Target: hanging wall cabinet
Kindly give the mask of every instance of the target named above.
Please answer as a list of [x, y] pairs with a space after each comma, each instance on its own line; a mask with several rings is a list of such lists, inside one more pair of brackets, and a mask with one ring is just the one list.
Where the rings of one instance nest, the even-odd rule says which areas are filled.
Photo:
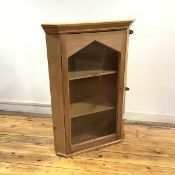
[[53, 122], [54, 140], [55, 149], [57, 154], [63, 156], [68, 156], [78, 152], [85, 151], [115, 143], [121, 141], [124, 136], [123, 123], [124, 103], [126, 87], [126, 77], [127, 55], [128, 44], [129, 36], [132, 32], [129, 28], [133, 20], [129, 20], [127, 21], [104, 22], [98, 23], [66, 24], [43, 24], [42, 26], [46, 34], [47, 52], [49, 70], [51, 97]]

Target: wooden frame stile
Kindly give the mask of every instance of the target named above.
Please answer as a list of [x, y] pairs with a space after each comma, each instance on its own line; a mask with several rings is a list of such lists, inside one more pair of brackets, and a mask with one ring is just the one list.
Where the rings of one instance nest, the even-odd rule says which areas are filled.
[[123, 37], [121, 51], [121, 57], [118, 69], [119, 73], [118, 80], [118, 89], [117, 87], [119, 94], [118, 93], [117, 104], [117, 115], [118, 113], [117, 122], [117, 139], [123, 139], [124, 137], [124, 121], [123, 117], [125, 108], [125, 99], [126, 89], [125, 91], [126, 85], [126, 81], [127, 69], [126, 71], [127, 65], [127, 53], [128, 43], [129, 33], [129, 29], [127, 29], [123, 31]]
[[[63, 39], [62, 41], [62, 36], [59, 37], [61, 45], [60, 43], [61, 54], [62, 52], [61, 57], [62, 74], [63, 83], [62, 86], [64, 88], [62, 88], [64, 100], [64, 108], [65, 124], [66, 129], [65, 132], [65, 140], [66, 154], [70, 154], [71, 152], [71, 119], [69, 117], [69, 106], [70, 102], [69, 95], [69, 83], [68, 66], [68, 61], [67, 53], [65, 47], [65, 43]], [[60, 155], [59, 153], [56, 154]], [[66, 156], [65, 154], [64, 156]]]
[[48, 67], [49, 69], [50, 86], [51, 96], [52, 110], [53, 124], [54, 140], [55, 150], [56, 152], [60, 152], [62, 154], [66, 153], [66, 148], [65, 131], [66, 131], [65, 127], [64, 106], [63, 101], [62, 85], [63, 81], [62, 80], [61, 61], [61, 55], [60, 44], [59, 35], [57, 34], [46, 34], [47, 48]]
[[[113, 43], [110, 41], [107, 41], [107, 45], [105, 41], [110, 39], [106, 39], [108, 38], [112, 38], [107, 36], [109, 35], [113, 35], [113, 34], [106, 32], [99, 32], [97, 33], [87, 33], [83, 35], [84, 34], [62, 34], [61, 39], [62, 46], [61, 47], [63, 55], [62, 56], [62, 64], [64, 81], [65, 85], [64, 90], [69, 88], [68, 82], [69, 84], [68, 78], [68, 74], [65, 72], [68, 72], [68, 65], [67, 61], [72, 54], [73, 54], [84, 46], [86, 46], [94, 37], [94, 40], [101, 41], [106, 47], [109, 43]], [[103, 144], [105, 147], [106, 143], [110, 143], [117, 142], [121, 141], [121, 137], [119, 137], [121, 131], [117, 129], [115, 134], [117, 135], [113, 134], [99, 138], [73, 145], [71, 145], [71, 152], [76, 152], [83, 149], [83, 150], [88, 148], [89, 147], [93, 147], [97, 148], [98, 146], [95, 147], [95, 145], [101, 145], [100, 148]], [[111, 33], [116, 33], [116, 37], [121, 43], [119, 42], [115, 43], [114, 41], [113, 45], [114, 46], [110, 48], [113, 49], [120, 53], [120, 58], [119, 58], [121, 61], [121, 54], [123, 39], [123, 31], [114, 31]], [[67, 119], [67, 123], [68, 127], [66, 137], [69, 143], [68, 145], [71, 144], [71, 140], [70, 119]], [[68, 107], [66, 107], [69, 103], [69, 95], [65, 94], [64, 96], [66, 101], [65, 104], [65, 111], [69, 111]], [[122, 119], [122, 116], [117, 113], [116, 114], [116, 120], [117, 122], [119, 117], [121, 118], [120, 122]], [[118, 92], [117, 98], [118, 98], [121, 92]], [[122, 123], [117, 123], [117, 127], [118, 129], [118, 125]], [[119, 82], [120, 78], [118, 77], [118, 84]], [[78, 42], [74, 40], [77, 38]], [[68, 114], [69, 113], [64, 114], [67, 116]], [[120, 76], [118, 75], [123, 74], [121, 73], [117, 75]], [[122, 104], [118, 105], [121, 106]], [[97, 36], [97, 37], [94, 36], [98, 35]], [[75, 44], [74, 46], [72, 45]]]

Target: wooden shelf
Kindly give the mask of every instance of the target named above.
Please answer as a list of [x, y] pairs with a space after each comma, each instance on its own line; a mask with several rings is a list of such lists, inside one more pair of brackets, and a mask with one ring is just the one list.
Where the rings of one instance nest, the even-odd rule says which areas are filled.
[[112, 74], [116, 73], [116, 71], [110, 70], [106, 70], [100, 69], [102, 70], [87, 70], [77, 71], [73, 71], [69, 72], [69, 80], [73, 80], [85, 78], [98, 76]]
[[73, 118], [81, 116], [95, 113], [99, 112], [108, 111], [106, 110], [116, 109], [114, 108], [116, 107], [111, 104], [96, 104], [84, 101], [83, 102], [79, 102], [73, 103], [70, 105], [70, 117]]

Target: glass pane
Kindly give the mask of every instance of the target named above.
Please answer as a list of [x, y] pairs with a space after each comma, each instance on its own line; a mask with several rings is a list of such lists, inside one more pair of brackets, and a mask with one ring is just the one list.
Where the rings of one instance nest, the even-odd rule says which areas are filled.
[[92, 43], [80, 50], [69, 58], [69, 80], [70, 106], [70, 110], [72, 141], [73, 144], [85, 141], [103, 136], [110, 134], [115, 133], [116, 127], [116, 112], [117, 84], [117, 74], [118, 62], [120, 58], [120, 53], [96, 41], [92, 42]]
[[101, 112], [85, 116], [81, 117], [73, 118], [71, 123], [72, 127], [72, 131], [71, 129], [72, 135], [72, 143], [74, 144], [93, 139], [107, 135], [115, 133], [115, 122], [116, 124], [115, 110], [111, 110], [109, 111]]
[[108, 47], [96, 41], [93, 42], [84, 48], [80, 50], [69, 58], [69, 78], [70, 80], [89, 77], [96, 75], [96, 76], [100, 75], [107, 74], [115, 73], [117, 70], [117, 65], [118, 63], [117, 58], [119, 57], [119, 53]]
[[80, 116], [96, 112], [98, 112], [113, 109], [116, 107], [116, 91], [117, 85], [116, 81], [117, 79], [117, 75], [115, 74], [110, 74], [112, 75], [105, 76], [93, 77], [84, 79], [80, 79], [72, 81], [69, 82], [70, 92], [70, 114], [71, 118]]

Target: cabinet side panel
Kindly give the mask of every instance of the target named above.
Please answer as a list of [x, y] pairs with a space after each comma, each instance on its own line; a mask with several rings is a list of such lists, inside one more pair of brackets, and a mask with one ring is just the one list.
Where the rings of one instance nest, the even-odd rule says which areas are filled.
[[52, 109], [53, 125], [54, 139], [55, 151], [61, 153], [65, 154], [66, 153], [65, 144], [65, 131], [64, 112], [63, 98], [62, 87], [62, 80], [61, 61], [61, 57], [60, 46], [59, 35], [55, 34], [46, 34], [47, 50], [48, 63], [49, 71], [50, 85], [51, 97]]
[[119, 76], [118, 85], [119, 93], [118, 100], [117, 105], [118, 103], [117, 110], [118, 115], [117, 120], [117, 135], [118, 139], [123, 139], [124, 137], [124, 119], [123, 119], [125, 111], [125, 99], [126, 89], [125, 91], [126, 85], [126, 81], [127, 69], [128, 51], [128, 47], [129, 33], [129, 29], [128, 29], [124, 32], [123, 33], [123, 38], [121, 54], [121, 59], [119, 65]]

